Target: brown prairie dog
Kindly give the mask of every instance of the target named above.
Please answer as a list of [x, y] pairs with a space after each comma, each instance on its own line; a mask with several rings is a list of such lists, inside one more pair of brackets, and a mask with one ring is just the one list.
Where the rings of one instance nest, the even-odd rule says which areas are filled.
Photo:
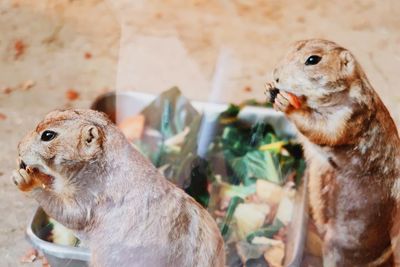
[[[273, 71], [274, 81], [267, 85], [266, 95], [274, 101], [274, 108], [285, 113], [298, 130], [308, 164], [310, 202], [314, 218], [324, 235], [324, 266], [393, 266], [392, 242], [394, 234], [394, 216], [400, 196], [400, 141], [396, 127], [388, 111], [372, 87], [358, 62], [349, 51], [330, 41], [314, 39], [295, 43]], [[302, 104], [296, 109], [290, 102], [289, 93], [295, 95]], [[272, 95], [274, 88], [280, 89], [275, 99]]]
[[135, 150], [119, 130], [101, 113], [89, 110], [68, 110], [50, 112], [40, 124], [19, 143], [20, 168], [13, 176], [14, 181], [21, 190], [26, 191], [37, 201], [50, 216], [74, 231], [89, 247], [92, 253], [91, 266], [122, 266], [224, 266], [225, 259], [223, 241], [216, 223], [206, 210], [199, 205], [188, 195], [165, 179], [150, 162]]

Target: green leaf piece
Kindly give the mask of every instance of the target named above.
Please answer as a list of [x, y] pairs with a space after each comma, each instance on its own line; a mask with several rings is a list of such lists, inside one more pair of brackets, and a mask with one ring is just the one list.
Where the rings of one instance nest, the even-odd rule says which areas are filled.
[[244, 202], [245, 201], [241, 198], [237, 196], [234, 196], [230, 201], [226, 214], [224, 221], [221, 227], [221, 234], [225, 239], [227, 232], [228, 234], [229, 226], [231, 223], [236, 207], [240, 204]]
[[246, 238], [247, 242], [251, 243], [254, 238], [257, 237], [263, 237], [272, 238], [284, 225], [281, 221], [277, 220], [275, 220], [273, 224], [270, 225], [259, 229], [249, 234]]

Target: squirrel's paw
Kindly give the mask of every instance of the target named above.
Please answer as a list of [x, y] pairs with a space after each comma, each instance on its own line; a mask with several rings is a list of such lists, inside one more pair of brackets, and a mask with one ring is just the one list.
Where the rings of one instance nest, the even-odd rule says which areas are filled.
[[274, 109], [278, 111], [284, 112], [288, 112], [289, 111], [293, 108], [289, 100], [289, 95], [285, 92], [284, 91], [280, 91], [277, 95], [273, 104]]
[[13, 171], [12, 176], [13, 181], [16, 186], [22, 191], [30, 191], [37, 187], [40, 187], [41, 185], [34, 176], [30, 174], [30, 169], [26, 169], [28, 170], [21, 168], [18, 170]]

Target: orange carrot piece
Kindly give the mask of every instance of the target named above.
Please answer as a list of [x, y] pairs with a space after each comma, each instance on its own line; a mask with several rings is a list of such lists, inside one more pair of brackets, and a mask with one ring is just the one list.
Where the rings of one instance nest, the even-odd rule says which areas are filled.
[[297, 109], [299, 109], [301, 106], [301, 102], [299, 98], [293, 94], [291, 93], [287, 93], [289, 97], [289, 99], [288, 99], [291, 105]]

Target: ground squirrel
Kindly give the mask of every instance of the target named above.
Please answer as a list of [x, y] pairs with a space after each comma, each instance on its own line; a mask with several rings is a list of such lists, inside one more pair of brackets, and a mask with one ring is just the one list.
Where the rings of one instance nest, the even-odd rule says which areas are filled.
[[[393, 264], [391, 238], [397, 233], [393, 233], [395, 212], [400, 198], [400, 141], [395, 124], [386, 108], [372, 87], [362, 69], [352, 54], [344, 48], [330, 41], [314, 39], [296, 42], [274, 70], [272, 83], [267, 84], [266, 96], [273, 102], [274, 109], [284, 112], [297, 128], [300, 140], [303, 145], [308, 165], [309, 181], [309, 196], [313, 215], [324, 236], [324, 246], [323, 250], [324, 266], [389, 266]], [[299, 104], [293, 105], [293, 97]]]
[[37, 200], [46, 213], [74, 231], [87, 244], [91, 251], [91, 266], [205, 266], [224, 266], [224, 255], [223, 240], [215, 222], [209, 213], [184, 192], [166, 180], [150, 162], [136, 150], [104, 114], [90, 110], [67, 110], [50, 112], [40, 124], [21, 141], [18, 147], [20, 160], [19, 170], [15, 171], [13, 178], [18, 187]]

